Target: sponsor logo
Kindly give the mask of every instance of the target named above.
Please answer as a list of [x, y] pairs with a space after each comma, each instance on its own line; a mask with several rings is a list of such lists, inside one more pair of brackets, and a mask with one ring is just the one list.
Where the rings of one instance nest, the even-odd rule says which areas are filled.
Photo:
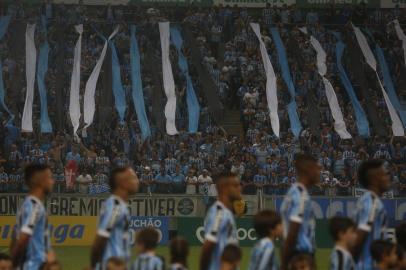
[[194, 204], [193, 200], [192, 200], [188, 198], [183, 198], [178, 202], [177, 209], [180, 214], [185, 215], [189, 215], [193, 212], [194, 208]]

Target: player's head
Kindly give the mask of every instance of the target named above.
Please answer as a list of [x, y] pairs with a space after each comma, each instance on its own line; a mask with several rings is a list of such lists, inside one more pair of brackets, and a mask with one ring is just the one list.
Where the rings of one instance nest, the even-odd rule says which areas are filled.
[[40, 164], [30, 164], [25, 167], [24, 173], [25, 181], [30, 190], [37, 189], [41, 189], [44, 194], [48, 194], [52, 192], [54, 184], [54, 181], [52, 173], [50, 168], [48, 165]]
[[274, 238], [281, 237], [283, 232], [282, 224], [280, 215], [276, 212], [271, 210], [264, 210], [259, 212], [254, 216], [254, 220], [253, 220], [255, 231], [259, 238], [270, 237]]
[[182, 266], [187, 266], [187, 258], [189, 254], [189, 247], [188, 242], [184, 239], [180, 237], [175, 237], [177, 238], [172, 239], [169, 246], [170, 249], [171, 263], [178, 263], [184, 265]]
[[374, 261], [379, 265], [384, 266], [387, 268], [392, 268], [396, 266], [398, 261], [398, 257], [396, 245], [388, 241], [382, 240], [376, 240], [371, 244], [370, 249], [371, 255]]
[[12, 261], [10, 256], [4, 253], [0, 253], [0, 270], [12, 270]]
[[141, 230], [137, 232], [136, 237], [136, 246], [139, 251], [141, 253], [155, 250], [157, 246], [159, 241], [160, 235], [158, 231], [152, 227], [148, 227], [146, 228]]
[[391, 183], [391, 178], [387, 170], [384, 165], [384, 160], [373, 159], [366, 161], [362, 162], [358, 170], [358, 180], [361, 186], [367, 189], [375, 189], [379, 191], [379, 192], [383, 192], [387, 191], [390, 187]]
[[112, 191], [113, 192], [118, 189], [127, 191], [130, 194], [134, 194], [138, 191], [139, 185], [139, 181], [137, 176], [135, 172], [131, 167], [127, 166], [125, 167], [119, 167], [112, 170], [111, 175], [109, 180], [109, 184]]
[[310, 186], [317, 184], [320, 180], [320, 173], [321, 167], [317, 159], [314, 157], [308, 154], [298, 154], [295, 158], [295, 166], [299, 181], [305, 181], [308, 183], [304, 183]]
[[316, 269], [315, 265], [314, 258], [306, 254], [299, 254], [295, 256], [290, 260], [288, 270], [314, 270]]
[[48, 262], [41, 265], [40, 270], [61, 270], [62, 268], [59, 262], [55, 261], [53, 262]]
[[397, 244], [405, 251], [406, 251], [406, 222], [403, 222], [403, 223], [396, 227], [395, 233], [396, 237]]
[[353, 220], [349, 218], [336, 216], [336, 217], [331, 218], [330, 221], [329, 227], [330, 233], [335, 242], [341, 242], [347, 246], [349, 248], [354, 246], [356, 242], [357, 235], [356, 232], [356, 226]]
[[106, 270], [126, 270], [126, 266], [125, 262], [121, 259], [116, 257], [111, 257], [107, 260], [106, 265]]
[[225, 270], [238, 269], [242, 257], [242, 253], [240, 248], [236, 245], [232, 244], [228, 244], [224, 249], [221, 256], [221, 270]]
[[226, 197], [229, 201], [233, 202], [234, 201], [239, 200], [242, 198], [241, 193], [241, 186], [238, 177], [238, 175], [234, 173], [226, 172], [227, 173], [222, 173], [217, 176], [216, 179], [216, 184], [219, 197]]

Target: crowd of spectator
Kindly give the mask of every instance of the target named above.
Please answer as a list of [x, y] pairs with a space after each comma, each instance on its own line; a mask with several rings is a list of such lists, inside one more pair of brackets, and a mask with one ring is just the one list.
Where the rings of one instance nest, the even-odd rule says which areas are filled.
[[[400, 88], [404, 66], [402, 46], [388, 22], [396, 18], [402, 23], [406, 23], [406, 11], [397, 8], [388, 10], [367, 10], [363, 5], [321, 10], [304, 10], [293, 6], [273, 7], [269, 5], [259, 14], [243, 8], [220, 7], [203, 9], [195, 8], [175, 8], [103, 7], [50, 5], [38, 6], [24, 6], [18, 2], [4, 7], [2, 12], [12, 14], [12, 20], [38, 21], [41, 12], [48, 17], [48, 37], [51, 49], [49, 68], [47, 75], [48, 109], [52, 123], [56, 123], [57, 90], [65, 93], [64, 109], [68, 111], [70, 74], [73, 62], [73, 51], [77, 36], [73, 29], [73, 24], [84, 23], [85, 29], [82, 48], [82, 71], [81, 92], [104, 45], [92, 28], [102, 29], [108, 35], [117, 23], [122, 27], [115, 40], [120, 59], [122, 80], [129, 106], [124, 124], [119, 121], [114, 109], [111, 109], [112, 121], [108, 123], [97, 118], [85, 135], [79, 132], [80, 140], [73, 136], [68, 112], [62, 129], [51, 134], [39, 134], [39, 104], [34, 106], [34, 133], [21, 133], [18, 128], [25, 97], [25, 88], [17, 95], [11, 95], [9, 90], [16, 70], [24, 71], [25, 58], [14, 59], [9, 52], [13, 45], [10, 38], [14, 30], [10, 27], [0, 44], [6, 93], [6, 104], [16, 103], [14, 127], [6, 126], [8, 114], [0, 114], [3, 126], [0, 138], [0, 192], [20, 192], [25, 190], [22, 169], [26, 163], [37, 162], [51, 165], [55, 174], [57, 192], [101, 193], [108, 190], [108, 178], [111, 167], [130, 165], [135, 168], [142, 184], [142, 193], [178, 193], [215, 195], [212, 176], [221, 171], [230, 170], [238, 174], [246, 194], [260, 193], [282, 195], [295, 180], [293, 161], [296, 153], [307, 151], [318, 157], [322, 166], [321, 183], [312, 193], [320, 195], [353, 195], [357, 187], [356, 170], [361, 161], [370, 158], [384, 158], [394, 181], [392, 196], [404, 196], [406, 192], [406, 139], [372, 134], [369, 139], [358, 136], [353, 108], [338, 75], [335, 57], [336, 38], [331, 31], [340, 31], [345, 39], [354, 39], [348, 26], [348, 22], [375, 26], [372, 34], [384, 50], [399, 97], [405, 101], [406, 92]], [[187, 132], [187, 108], [185, 94], [185, 80], [177, 66], [177, 51], [171, 48], [171, 59], [176, 85], [177, 105], [176, 124], [180, 134], [173, 136], [165, 135], [151, 122], [152, 136], [146, 140], [142, 139], [135, 112], [131, 104], [131, 86], [129, 44], [129, 24], [137, 24], [137, 38], [140, 49], [143, 90], [147, 114], [150, 120], [153, 109], [154, 74], [143, 69], [148, 49], [153, 48], [154, 56], [160, 64], [160, 48], [158, 27], [151, 27], [158, 21], [167, 20], [191, 27], [203, 58], [203, 62], [218, 89], [218, 94], [225, 111], [235, 109], [240, 111], [244, 134], [230, 135], [210, 116], [203, 85], [193, 67], [189, 67], [201, 108], [199, 132], [192, 134]], [[333, 129], [333, 122], [322, 82], [316, 67], [316, 54], [308, 41], [309, 37], [297, 29], [305, 25], [309, 33], [318, 39], [327, 53], [327, 75], [334, 87], [345, 118], [346, 125], [353, 138], [349, 140], [341, 140]], [[277, 77], [281, 133], [279, 138], [274, 135], [271, 128], [265, 93], [266, 79], [257, 39], [250, 27], [249, 22], [259, 22], [264, 41]], [[277, 27], [286, 49], [291, 74], [296, 90], [296, 96], [291, 97], [281, 74], [276, 47], [269, 32], [269, 26]], [[57, 89], [53, 48], [58, 45], [55, 24], [72, 25], [65, 38], [64, 89]], [[370, 89], [371, 97], [384, 127], [390, 130], [390, 118], [379, 89]], [[296, 100], [298, 113], [303, 129], [299, 137], [295, 138], [291, 132], [287, 106], [291, 98]], [[319, 110], [318, 122], [320, 135], [310, 129], [313, 115], [310, 111], [313, 105]], [[361, 104], [365, 105], [358, 88], [354, 85]], [[189, 57], [190, 49], [185, 43], [184, 54]], [[37, 43], [45, 37], [40, 32], [36, 37]], [[99, 82], [95, 100], [101, 92]]]

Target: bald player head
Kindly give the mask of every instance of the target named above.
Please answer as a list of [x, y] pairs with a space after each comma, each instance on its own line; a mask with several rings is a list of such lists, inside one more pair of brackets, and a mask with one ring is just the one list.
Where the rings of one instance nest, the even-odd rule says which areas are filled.
[[227, 201], [231, 203], [242, 198], [241, 193], [241, 187], [239, 179], [237, 174], [229, 172], [225, 172], [227, 173], [222, 173], [217, 176], [216, 179], [216, 185], [218, 193], [219, 198], [226, 199], [227, 199]]
[[295, 164], [296, 172], [298, 177], [298, 181], [302, 183], [307, 186], [312, 186], [316, 184], [320, 181], [320, 170], [321, 168], [318, 159], [308, 154], [298, 154], [295, 158]]

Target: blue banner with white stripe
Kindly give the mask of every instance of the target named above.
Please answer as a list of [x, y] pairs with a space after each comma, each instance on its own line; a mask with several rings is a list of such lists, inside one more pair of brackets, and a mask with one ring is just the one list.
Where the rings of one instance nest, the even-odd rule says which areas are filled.
[[44, 31], [45, 39], [40, 48], [39, 54], [39, 58], [37, 66], [37, 82], [40, 98], [40, 103], [41, 107], [40, 112], [40, 127], [42, 133], [52, 133], [52, 125], [49, 118], [48, 112], [47, 99], [47, 95], [45, 83], [45, 76], [48, 69], [48, 65], [49, 45], [47, 41], [47, 37], [46, 20], [45, 16], [42, 16], [41, 18], [43, 30]]
[[142, 138], [144, 139], [148, 138], [151, 134], [151, 132], [145, 108], [143, 92], [141, 76], [140, 59], [140, 55], [138, 47], [137, 40], [135, 35], [136, 31], [136, 25], [131, 25], [130, 57], [131, 61], [131, 69], [132, 91], [132, 95], [133, 101], [137, 116], [138, 121], [141, 131]]
[[111, 40], [109, 43], [111, 49], [112, 75], [112, 87], [113, 93], [115, 100], [115, 106], [119, 116], [121, 122], [124, 122], [126, 107], [125, 93], [123, 87], [121, 78], [120, 65], [114, 41]]
[[181, 71], [185, 77], [186, 81], [186, 98], [188, 110], [189, 130], [190, 133], [196, 133], [198, 129], [199, 118], [200, 114], [200, 107], [193, 85], [192, 80], [189, 74], [187, 60], [182, 51], [183, 44], [183, 40], [180, 32], [177, 27], [171, 27], [170, 29], [172, 41], [176, 48], [178, 53], [178, 64]]
[[291, 126], [291, 130], [295, 137], [299, 137], [302, 128], [297, 111], [297, 105], [295, 99], [296, 94], [295, 89], [292, 78], [290, 73], [288, 61], [285, 49], [277, 28], [271, 26], [270, 31], [277, 50], [279, 63], [281, 70], [282, 74], [282, 78], [283, 78], [286, 84], [291, 97], [291, 101], [288, 105], [288, 113]]

